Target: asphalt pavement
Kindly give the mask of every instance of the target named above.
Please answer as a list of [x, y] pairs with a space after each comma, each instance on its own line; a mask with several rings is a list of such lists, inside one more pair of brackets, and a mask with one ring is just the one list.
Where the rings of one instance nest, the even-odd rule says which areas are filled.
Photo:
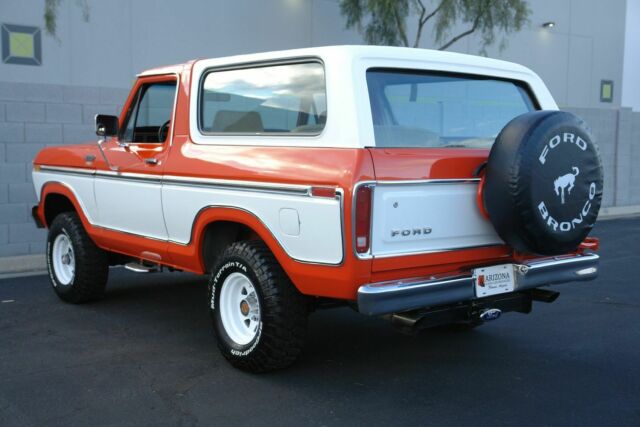
[[595, 281], [557, 286], [562, 296], [553, 304], [536, 303], [530, 315], [511, 313], [470, 332], [425, 331], [410, 337], [399, 333], [382, 319], [366, 317], [346, 308], [320, 311], [311, 316], [306, 350], [295, 367], [267, 375], [253, 375], [234, 370], [219, 354], [213, 339], [206, 304], [206, 279], [183, 273], [140, 275], [113, 268], [104, 301], [78, 306], [61, 303], [50, 288], [46, 275], [0, 280], [0, 425], [68, 426], [79, 425], [366, 425], [640, 425], [640, 285], [637, 278], [640, 261], [640, 218], [600, 222], [593, 234], [601, 238], [601, 276]]

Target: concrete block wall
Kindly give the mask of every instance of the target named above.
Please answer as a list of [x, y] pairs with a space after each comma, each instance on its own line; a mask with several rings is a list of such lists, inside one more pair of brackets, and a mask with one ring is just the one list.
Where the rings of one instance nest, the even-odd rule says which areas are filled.
[[640, 205], [640, 143], [640, 112], [632, 112], [631, 108], [611, 109], [570, 108], [568, 109], [583, 118], [591, 128], [599, 146], [604, 168], [604, 190], [603, 207], [614, 207]]
[[46, 232], [35, 227], [30, 215], [30, 208], [37, 202], [31, 180], [32, 160], [38, 151], [47, 145], [74, 144], [95, 140], [94, 125], [94, 117], [96, 113], [119, 114], [128, 93], [127, 89], [113, 88], [68, 86], [44, 84], [29, 84], [0, 82], [0, 257], [13, 256], [43, 253]]
[[629, 180], [630, 184], [629, 189], [629, 202], [633, 205], [640, 205], [640, 112], [633, 112], [631, 120], [630, 140], [631, 142], [629, 149], [631, 162], [629, 174]]
[[[36, 202], [31, 180], [32, 159], [39, 150], [48, 145], [73, 144], [95, 140], [93, 120], [96, 113], [118, 114], [128, 93], [128, 89], [0, 82], [0, 257], [44, 253], [45, 231], [36, 229], [30, 216], [30, 208]], [[584, 119], [591, 126], [601, 150], [605, 171], [604, 207], [640, 205], [640, 114], [627, 109], [569, 108]]]

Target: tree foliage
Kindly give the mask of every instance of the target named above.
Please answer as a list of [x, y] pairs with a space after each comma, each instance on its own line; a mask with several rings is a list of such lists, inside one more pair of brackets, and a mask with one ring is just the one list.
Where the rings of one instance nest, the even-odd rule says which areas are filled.
[[[425, 0], [340, 0], [341, 13], [345, 16], [347, 28], [357, 28], [363, 35], [367, 43], [374, 44], [418, 47], [425, 27], [429, 22], [433, 30], [435, 43], [440, 45], [439, 50], [445, 50], [462, 38], [476, 32], [480, 33], [482, 52], [496, 41], [496, 33], [508, 34], [519, 31], [529, 20], [530, 10], [526, 0], [437, 0], [433, 1]], [[417, 28], [411, 42], [407, 29], [407, 19], [416, 19]], [[459, 23], [465, 25], [467, 29], [457, 34], [451, 34], [452, 27]], [[503, 40], [501, 47], [505, 45]]]
[[[62, 0], [45, 0], [44, 20], [46, 33], [53, 37], [57, 37], [57, 21], [58, 11]], [[81, 8], [83, 18], [85, 22], [88, 22], [90, 15], [88, 0], [76, 0], [77, 6]]]

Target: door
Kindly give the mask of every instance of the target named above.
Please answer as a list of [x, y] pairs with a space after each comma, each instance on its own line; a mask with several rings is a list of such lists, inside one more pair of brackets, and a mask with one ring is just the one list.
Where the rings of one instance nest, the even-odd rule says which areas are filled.
[[159, 240], [167, 240], [168, 236], [162, 212], [161, 189], [164, 164], [170, 148], [176, 95], [176, 79], [172, 76], [141, 77], [136, 84], [121, 118], [119, 135], [103, 145], [105, 154], [112, 168], [101, 170], [96, 173], [95, 189], [100, 225], [104, 228]]

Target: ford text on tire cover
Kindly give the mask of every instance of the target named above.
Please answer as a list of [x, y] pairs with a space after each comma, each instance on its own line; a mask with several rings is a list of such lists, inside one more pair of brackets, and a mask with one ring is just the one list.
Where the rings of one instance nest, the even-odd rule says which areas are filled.
[[294, 363], [303, 349], [308, 315], [315, 310], [344, 304], [366, 315], [382, 315], [405, 332], [445, 324], [471, 329], [511, 311], [530, 313], [533, 301], [552, 303], [558, 296], [556, 284], [594, 279], [598, 272], [597, 239], [588, 236], [598, 216], [603, 190], [602, 165], [592, 133], [581, 118], [559, 109], [541, 79], [529, 69], [512, 63], [454, 53], [387, 47], [327, 47], [200, 60], [140, 73], [119, 116], [96, 115], [97, 140], [81, 145], [44, 148], [35, 158], [33, 180], [39, 201], [33, 210], [35, 222], [48, 228], [47, 257], [52, 288], [64, 302], [81, 303], [103, 297], [110, 266], [123, 265], [134, 272], [183, 271], [209, 275], [208, 309], [220, 352], [236, 367], [256, 373], [282, 368]]

